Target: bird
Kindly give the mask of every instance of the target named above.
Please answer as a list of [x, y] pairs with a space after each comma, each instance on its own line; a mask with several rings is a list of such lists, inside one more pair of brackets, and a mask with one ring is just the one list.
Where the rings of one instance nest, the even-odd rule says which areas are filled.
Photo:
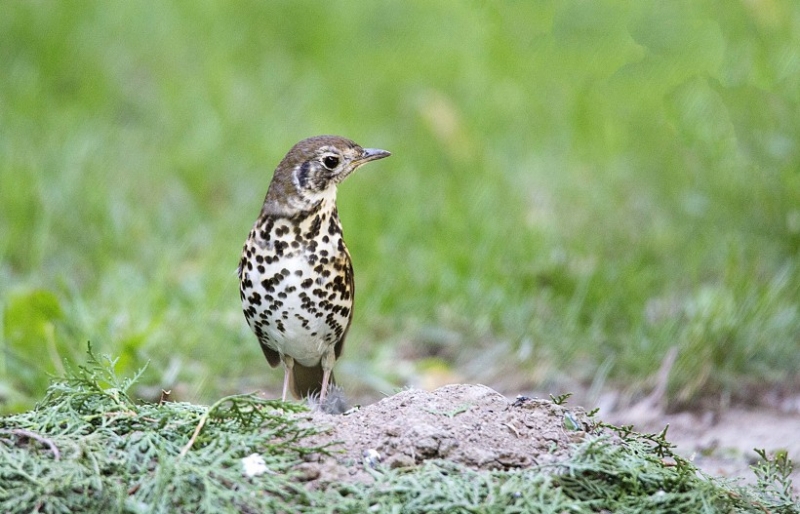
[[241, 302], [246, 321], [256, 336], [271, 368], [283, 363], [284, 373], [282, 400], [286, 402], [289, 391], [296, 400], [307, 397], [318, 398], [319, 405], [324, 405], [329, 386], [334, 384], [333, 367], [342, 352], [345, 339], [352, 320], [355, 288], [352, 261], [344, 239], [336, 202], [338, 185], [362, 165], [392, 155], [387, 150], [364, 148], [346, 137], [322, 135], [304, 139], [293, 146], [275, 169], [259, 214], [244, 243], [238, 269]]

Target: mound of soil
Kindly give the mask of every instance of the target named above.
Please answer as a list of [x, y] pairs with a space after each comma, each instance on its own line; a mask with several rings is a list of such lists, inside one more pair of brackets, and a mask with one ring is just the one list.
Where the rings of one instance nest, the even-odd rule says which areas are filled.
[[310, 438], [308, 442], [315, 445], [330, 445], [332, 456], [313, 454], [300, 467], [302, 478], [315, 486], [342, 481], [372, 482], [372, 476], [365, 471], [365, 467], [387, 466], [391, 468], [415, 466], [429, 459], [445, 459], [479, 470], [505, 470], [552, 463], [569, 457], [573, 445], [582, 441], [592, 425], [583, 409], [557, 405], [553, 401], [520, 397], [510, 403], [502, 394], [482, 385], [449, 385], [433, 391], [407, 390], [373, 404], [342, 415], [332, 415], [317, 411], [309, 414], [309, 422], [328, 430]]

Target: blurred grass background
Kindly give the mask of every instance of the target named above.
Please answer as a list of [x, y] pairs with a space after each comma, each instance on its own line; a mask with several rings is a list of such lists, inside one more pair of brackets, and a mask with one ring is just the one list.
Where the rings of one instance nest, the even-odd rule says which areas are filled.
[[448, 381], [484, 382], [509, 394], [583, 387], [647, 394], [664, 355], [674, 346], [680, 351], [668, 387], [671, 406], [726, 400], [752, 401], [764, 392], [791, 393], [800, 381], [800, 4], [786, 0], [727, 2], [324, 2], [4, 2], [0, 12], [0, 411], [25, 409], [42, 394], [51, 374], [84, 357], [87, 340], [101, 353], [119, 355], [122, 374], [150, 361], [142, 395], [156, 397], [162, 387], [176, 398], [206, 403], [229, 391], [278, 390], [282, 372], [269, 369], [240, 312], [235, 270], [243, 241], [257, 214], [275, 165], [296, 140], [331, 132], [394, 152], [392, 158], [359, 173], [340, 188], [339, 206], [357, 275], [356, 317], [336, 376], [353, 396], [375, 397], [407, 384], [429, 386]]

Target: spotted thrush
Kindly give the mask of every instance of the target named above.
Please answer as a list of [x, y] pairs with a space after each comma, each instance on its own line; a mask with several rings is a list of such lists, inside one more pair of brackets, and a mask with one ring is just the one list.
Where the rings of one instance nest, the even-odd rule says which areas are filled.
[[289, 390], [296, 399], [318, 394], [320, 404], [324, 403], [329, 384], [334, 384], [332, 369], [341, 352], [353, 315], [354, 285], [351, 259], [344, 241], [336, 204], [337, 185], [365, 163], [389, 156], [388, 151], [361, 147], [351, 140], [338, 136], [317, 136], [300, 141], [286, 155], [275, 170], [259, 215], [245, 242], [239, 266], [240, 296], [246, 320], [258, 339], [264, 355], [272, 368], [283, 362], [284, 374], [282, 397], [285, 402]]

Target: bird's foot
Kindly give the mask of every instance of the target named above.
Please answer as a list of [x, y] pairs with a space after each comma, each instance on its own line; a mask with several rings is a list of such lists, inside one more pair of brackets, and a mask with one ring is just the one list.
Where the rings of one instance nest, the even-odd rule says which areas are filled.
[[312, 394], [307, 399], [308, 404], [311, 409], [323, 412], [329, 414], [342, 414], [347, 411], [348, 405], [346, 397], [342, 388], [336, 385], [332, 385], [328, 390], [327, 395], [320, 401], [320, 394]]

